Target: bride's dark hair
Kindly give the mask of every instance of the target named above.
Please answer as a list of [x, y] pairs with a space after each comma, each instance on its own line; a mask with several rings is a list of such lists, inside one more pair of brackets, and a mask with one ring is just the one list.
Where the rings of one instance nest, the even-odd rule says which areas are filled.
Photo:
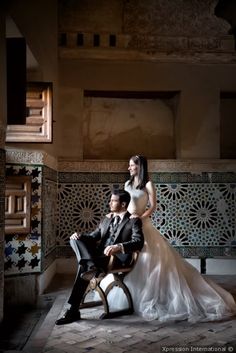
[[[149, 181], [148, 171], [148, 167], [147, 158], [141, 155], [135, 155], [130, 158], [134, 163], [140, 167], [139, 170], [139, 174], [138, 176], [139, 182], [136, 188], [139, 189], [143, 189], [148, 181]], [[131, 177], [128, 184], [133, 185], [134, 180], [134, 176], [131, 176]]]

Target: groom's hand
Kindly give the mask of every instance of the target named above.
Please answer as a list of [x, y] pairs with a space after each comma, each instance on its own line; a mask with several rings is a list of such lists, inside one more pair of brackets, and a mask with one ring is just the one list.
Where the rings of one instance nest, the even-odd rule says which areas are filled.
[[108, 246], [104, 249], [104, 253], [106, 256], [110, 256], [117, 253], [121, 253], [121, 250], [119, 245], [117, 243], [116, 245], [112, 245]]
[[76, 232], [74, 233], [70, 236], [70, 239], [77, 240], [80, 238], [80, 234]]

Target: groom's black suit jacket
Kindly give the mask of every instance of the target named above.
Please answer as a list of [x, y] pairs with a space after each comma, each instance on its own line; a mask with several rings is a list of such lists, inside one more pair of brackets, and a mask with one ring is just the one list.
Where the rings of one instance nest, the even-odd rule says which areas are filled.
[[144, 238], [142, 230], [142, 222], [140, 218], [130, 218], [130, 213], [126, 212], [123, 218], [120, 222], [115, 232], [112, 232], [112, 218], [105, 217], [94, 231], [89, 234], [81, 234], [79, 240], [72, 240], [79, 250], [81, 257], [80, 264], [75, 282], [72, 291], [71, 295], [68, 301], [72, 306], [77, 306], [80, 302], [87, 286], [87, 282], [81, 278], [81, 274], [86, 266], [87, 261], [92, 260], [97, 267], [101, 267], [106, 271], [106, 266], [109, 261], [109, 257], [105, 256], [103, 252], [107, 244], [107, 240], [112, 238], [111, 245], [120, 243], [123, 244], [124, 253], [118, 253], [116, 256], [122, 264], [127, 265], [126, 264], [130, 259], [130, 254], [135, 251], [139, 251], [142, 249], [144, 242]]
[[[124, 253], [130, 254], [135, 251], [139, 251], [143, 248], [144, 240], [142, 229], [142, 222], [140, 218], [130, 218], [130, 213], [126, 212], [116, 231], [114, 235], [114, 239], [113, 244], [123, 243]], [[90, 237], [94, 239], [97, 243], [98, 248], [102, 251], [104, 250], [106, 241], [110, 234], [111, 224], [113, 220], [112, 218], [105, 217], [99, 225], [94, 231], [87, 235], [81, 235], [80, 239], [82, 240], [86, 237]]]

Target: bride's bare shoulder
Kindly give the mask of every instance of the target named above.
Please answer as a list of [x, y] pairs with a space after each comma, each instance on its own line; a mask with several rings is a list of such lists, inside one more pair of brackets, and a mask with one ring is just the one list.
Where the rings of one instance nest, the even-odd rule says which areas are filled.
[[145, 187], [146, 185], [146, 188], [152, 188], [154, 186], [154, 182], [153, 184], [152, 180], [150, 180], [146, 183]]
[[151, 194], [155, 193], [155, 187], [154, 183], [150, 180], [146, 183], [146, 186], [145, 187], [148, 193]]

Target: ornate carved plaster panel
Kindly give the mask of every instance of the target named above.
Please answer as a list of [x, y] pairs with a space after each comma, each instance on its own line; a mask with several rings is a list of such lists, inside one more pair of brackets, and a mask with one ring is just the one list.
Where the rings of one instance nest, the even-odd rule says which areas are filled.
[[9, 163], [15, 163], [34, 164], [43, 164], [43, 153], [38, 151], [32, 151], [20, 150], [16, 150], [6, 149], [6, 162]]
[[180, 37], [185, 36], [190, 37], [213, 36], [226, 34], [229, 28], [228, 24], [214, 15], [214, 10], [218, 1], [218, 0], [152, 0], [148, 0], [144, 2], [141, 0], [130, 0], [124, 2], [124, 20], [123, 24], [125, 33], [133, 33], [154, 34], [160, 36], [171, 36]]
[[32, 165], [39, 164], [46, 165], [51, 168], [57, 170], [57, 159], [50, 155], [45, 152], [38, 151], [20, 150], [16, 150], [7, 148], [6, 151], [6, 163], [11, 163], [34, 164]]
[[[214, 63], [235, 62], [234, 37], [228, 34], [230, 26], [226, 21], [216, 16], [214, 12], [218, 0], [148, 0], [144, 2], [140, 0], [120, 1], [119, 5], [123, 7], [121, 20], [123, 26], [112, 31], [109, 23], [113, 20], [106, 12], [106, 23], [101, 26], [98, 21], [96, 29], [93, 22], [88, 27], [88, 21], [83, 21], [87, 24], [81, 26], [81, 22], [75, 23], [75, 11], [85, 20], [91, 10], [77, 7], [70, 8], [67, 3], [66, 22], [62, 13], [60, 17], [60, 30], [66, 40], [60, 48], [60, 56], [64, 58], [124, 60], [148, 60], [166, 62], [199, 62]], [[101, 18], [101, 11], [107, 10], [105, 5], [104, 9], [93, 7], [93, 17], [96, 23], [96, 16]], [[109, 35], [115, 35], [116, 39], [115, 45], [110, 46]], [[83, 36], [83, 44], [78, 46], [78, 33]], [[94, 34], [99, 37], [99, 44], [94, 46]], [[70, 15], [73, 26], [69, 25], [69, 19]], [[121, 16], [118, 10], [117, 17]]]

